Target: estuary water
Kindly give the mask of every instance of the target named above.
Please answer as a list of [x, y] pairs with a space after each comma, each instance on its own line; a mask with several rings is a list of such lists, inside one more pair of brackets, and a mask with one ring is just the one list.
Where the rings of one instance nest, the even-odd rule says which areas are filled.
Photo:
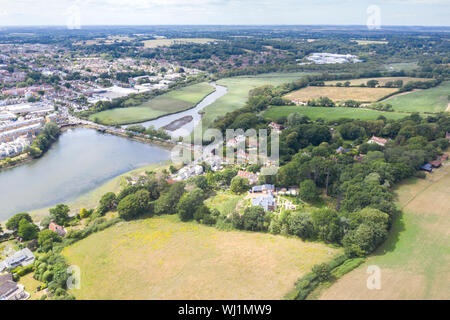
[[43, 157], [27, 164], [0, 172], [0, 221], [4, 221], [16, 213], [30, 211], [43, 208], [72, 200], [95, 189], [109, 180], [131, 170], [151, 164], [161, 162], [170, 158], [170, 152], [162, 147], [150, 145], [112, 135], [100, 133], [93, 129], [83, 128], [75, 128], [64, 132]]

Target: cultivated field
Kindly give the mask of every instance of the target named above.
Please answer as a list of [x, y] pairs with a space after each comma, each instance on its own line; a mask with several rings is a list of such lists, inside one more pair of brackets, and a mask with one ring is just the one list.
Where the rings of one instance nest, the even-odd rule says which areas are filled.
[[450, 82], [445, 82], [436, 87], [424, 90], [420, 90], [403, 95], [395, 96], [387, 100], [386, 102], [392, 105], [395, 111], [420, 112], [441, 112], [446, 111], [450, 102], [449, 100], [450, 90]]
[[204, 44], [217, 41], [218, 40], [207, 38], [181, 38], [177, 39], [161, 39], [149, 40], [143, 41], [146, 48], [154, 48], [166, 46], [170, 46], [176, 44], [186, 44], [191, 43], [200, 44]]
[[65, 249], [63, 253], [70, 263], [81, 267], [81, 289], [71, 292], [79, 299], [281, 299], [293, 287], [296, 280], [311, 269], [314, 264], [330, 260], [334, 255], [342, 251], [317, 243], [306, 243], [298, 239], [259, 233], [241, 232], [226, 232], [194, 223], [179, 223], [176, 216], [164, 216], [120, 224], [90, 236]]
[[282, 117], [286, 117], [290, 114], [295, 112], [309, 117], [310, 119], [315, 120], [320, 118], [326, 120], [336, 120], [342, 118], [347, 118], [365, 120], [372, 120], [377, 119], [381, 114], [388, 119], [399, 119], [407, 116], [408, 114], [404, 113], [390, 112], [385, 112], [368, 109], [356, 108], [348, 108], [338, 107], [334, 108], [318, 107], [294, 106], [272, 106], [263, 114], [264, 118], [276, 122]]
[[318, 87], [311, 86], [292, 92], [284, 97], [291, 100], [298, 99], [301, 101], [308, 101], [312, 99], [316, 99], [322, 97], [327, 97], [337, 102], [348, 100], [353, 100], [361, 102], [372, 102], [377, 101], [399, 90], [395, 88], [378, 88], [356, 87]]
[[98, 119], [101, 123], [110, 125], [115, 124], [126, 124], [143, 122], [157, 118], [161, 116], [189, 109], [196, 105], [208, 95], [214, 91], [214, 87], [213, 87], [207, 83], [200, 83], [172, 91], [149, 100], [138, 106], [126, 108], [118, 108], [100, 112], [90, 116], [90, 120]]
[[[444, 168], [439, 169], [428, 175], [426, 180], [412, 179], [405, 182], [396, 189], [399, 207], [403, 209], [403, 214], [395, 220], [389, 240], [362, 266], [346, 275], [330, 288], [322, 294], [321, 299], [450, 299], [450, 240], [449, 236], [450, 224], [450, 163], [447, 163]], [[381, 269], [381, 290], [368, 290], [366, 286], [367, 275], [366, 270], [369, 265], [378, 265]]]
[[242, 76], [223, 79], [219, 80], [217, 83], [228, 88], [227, 94], [219, 99], [215, 102], [204, 109], [205, 113], [202, 120], [203, 124], [203, 128], [207, 128], [218, 117], [223, 116], [227, 113], [244, 107], [246, 102], [247, 102], [249, 91], [255, 88], [265, 85], [272, 85], [276, 86], [281, 84], [296, 81], [309, 73], [269, 73], [255, 76]]
[[351, 86], [359, 86], [366, 83], [371, 80], [375, 80], [379, 81], [379, 85], [382, 86], [386, 84], [387, 82], [391, 81], [402, 80], [404, 84], [409, 83], [407, 82], [422, 81], [429, 81], [433, 79], [425, 78], [401, 77], [382, 77], [380, 78], [368, 78], [354, 79], [346, 80], [326, 81], [325, 84], [327, 86], [332, 85], [336, 85], [336, 83], [340, 83], [342, 84], [346, 82], [347, 81], [349, 81]]

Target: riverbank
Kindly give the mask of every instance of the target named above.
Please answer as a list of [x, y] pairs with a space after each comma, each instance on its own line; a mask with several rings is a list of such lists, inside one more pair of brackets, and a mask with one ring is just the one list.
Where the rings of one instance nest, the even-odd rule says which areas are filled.
[[209, 83], [203, 82], [178, 89], [172, 90], [159, 96], [147, 100], [136, 106], [132, 106], [110, 109], [96, 113], [90, 116], [88, 120], [107, 125], [125, 125], [141, 123], [153, 120], [173, 114], [183, 112], [194, 108], [209, 95], [215, 92], [215, 88], [214, 83]]
[[129, 135], [128, 132], [122, 132], [116, 131], [112, 129], [101, 129], [94, 125], [82, 124], [78, 124], [76, 125], [71, 125], [61, 128], [61, 133], [62, 133], [70, 129], [82, 128], [86, 128], [93, 129], [99, 132], [109, 134], [127, 139], [143, 143], [148, 144], [159, 146], [164, 148], [170, 151], [176, 144], [172, 141], [166, 140], [158, 140], [150, 138], [142, 137], [135, 133], [133, 135]]
[[[12, 158], [6, 158], [2, 160], [0, 160], [0, 173], [2, 170], [11, 169], [29, 163], [44, 156], [45, 154], [56, 141], [58, 141], [59, 136], [62, 132], [60, 127], [56, 139], [48, 139], [48, 144], [45, 150], [41, 150], [41, 154], [37, 157], [32, 157], [29, 153], [25, 151]], [[38, 138], [42, 133], [42, 131], [40, 132], [36, 138]], [[33, 147], [33, 144], [31, 144], [31, 147]]]
[[[101, 198], [105, 193], [111, 192], [118, 193], [126, 184], [126, 177], [133, 177], [142, 175], [149, 171], [163, 171], [165, 168], [167, 171], [172, 163], [171, 161], [162, 161], [164, 162], [152, 164], [136, 169], [129, 171], [109, 180], [100, 186], [93, 190], [72, 200], [65, 203], [71, 208], [71, 214], [79, 213], [82, 208], [91, 209], [96, 209]], [[38, 222], [48, 214], [49, 210], [53, 206], [33, 210], [29, 212], [34, 221]]]
[[[30, 162], [34, 160], [28, 153], [22, 153], [12, 158], [8, 161], [5, 159], [0, 161], [0, 171], [15, 168]], [[9, 164], [7, 163], [10, 162]]]

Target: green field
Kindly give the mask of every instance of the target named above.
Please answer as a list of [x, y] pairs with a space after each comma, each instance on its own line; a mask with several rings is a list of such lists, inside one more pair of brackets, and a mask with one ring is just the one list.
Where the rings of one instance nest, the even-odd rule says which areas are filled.
[[[361, 266], [343, 277], [321, 295], [322, 299], [438, 299], [450, 299], [449, 287], [450, 283], [450, 241], [449, 237], [450, 223], [450, 164], [448, 161], [443, 168], [435, 170], [424, 179], [410, 179], [404, 182], [394, 190], [398, 198], [398, 205], [404, 213], [394, 221], [389, 239]], [[367, 275], [366, 270], [369, 265], [379, 266], [381, 270], [381, 290], [368, 290], [366, 286]]]
[[122, 223], [101, 232], [96, 233], [64, 249], [62, 253], [71, 265], [78, 265], [81, 269], [81, 289], [71, 291], [79, 299], [218, 299], [280, 299], [293, 288], [295, 281], [310, 270], [314, 264], [325, 262], [331, 259], [343, 250], [330, 248], [323, 244], [304, 242], [299, 239], [260, 233], [242, 232], [234, 231], [226, 232], [194, 223], [181, 223], [176, 216], [162, 216], [137, 221]]
[[219, 85], [226, 86], [228, 90], [227, 94], [208, 106], [204, 110], [205, 113], [202, 120], [203, 124], [203, 128], [208, 128], [216, 118], [223, 116], [227, 113], [244, 107], [246, 102], [247, 102], [249, 91], [255, 88], [265, 85], [272, 85], [276, 86], [281, 84], [296, 81], [309, 73], [269, 73], [253, 76], [242, 76], [222, 79], [217, 82]]
[[97, 113], [90, 116], [90, 120], [98, 119], [99, 122], [109, 125], [120, 124], [127, 124], [143, 122], [157, 118], [161, 116], [186, 110], [195, 106], [208, 95], [214, 91], [214, 87], [213, 87], [207, 83], [201, 83], [174, 90], [151, 99], [136, 107], [122, 108], [113, 109]]
[[450, 86], [450, 82], [445, 82], [434, 88], [412, 92], [404, 95], [396, 96], [386, 101], [387, 103], [392, 104], [395, 111], [418, 112], [442, 112], [447, 110], [449, 104]]
[[310, 119], [315, 120], [320, 118], [324, 120], [336, 120], [342, 118], [347, 118], [365, 120], [377, 119], [381, 115], [385, 116], [388, 119], [399, 119], [408, 115], [406, 113], [384, 112], [368, 109], [348, 108], [338, 107], [334, 108], [318, 107], [292, 106], [278, 106], [276, 107], [271, 107], [263, 114], [264, 118], [273, 121], [278, 121], [281, 117], [286, 117], [290, 114], [295, 112], [309, 117]]

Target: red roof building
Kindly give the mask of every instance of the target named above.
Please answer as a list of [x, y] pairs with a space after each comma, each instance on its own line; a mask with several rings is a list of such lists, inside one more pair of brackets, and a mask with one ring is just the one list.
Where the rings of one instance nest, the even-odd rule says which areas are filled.
[[440, 162], [442, 161], [436, 160], [429, 163], [435, 168], [437, 168], [441, 167], [442, 163]]
[[388, 140], [383, 138], [375, 137], [377, 136], [372, 136], [372, 138], [367, 142], [370, 143], [375, 143], [381, 146], [385, 146]]
[[64, 228], [53, 222], [51, 222], [49, 226], [49, 230], [55, 232], [62, 237], [65, 236], [66, 232], [65, 228]]
[[242, 178], [248, 179], [251, 184], [253, 184], [257, 183], [258, 179], [258, 177], [257, 175], [250, 172], [244, 171], [239, 171], [237, 175], [238, 176]]

